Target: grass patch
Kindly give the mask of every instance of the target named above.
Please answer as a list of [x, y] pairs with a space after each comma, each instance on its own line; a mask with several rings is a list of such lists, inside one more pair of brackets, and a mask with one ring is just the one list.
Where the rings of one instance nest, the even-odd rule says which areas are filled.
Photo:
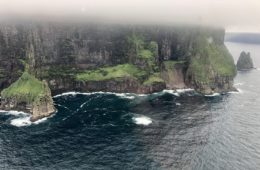
[[20, 78], [10, 86], [2, 91], [1, 94], [3, 98], [14, 98], [18, 101], [28, 102], [32, 102], [40, 95], [44, 93], [44, 84], [33, 76], [28, 73], [29, 72], [24, 72]]
[[151, 85], [158, 83], [161, 83], [166, 82], [160, 77], [160, 73], [155, 73], [150, 76], [149, 77], [146, 81], [143, 82], [143, 86], [144, 85], [148, 86]]
[[154, 54], [149, 50], [143, 49], [145, 50], [141, 50], [138, 54], [139, 59], [140, 58], [147, 59], [154, 59]]
[[76, 80], [81, 81], [100, 81], [109, 80], [127, 77], [132, 77], [140, 79], [141, 78], [145, 77], [147, 73], [145, 71], [141, 70], [135, 66], [131, 64], [123, 64], [121, 65], [116, 65], [118, 66], [100, 68], [95, 70], [88, 70], [82, 73], [78, 73], [76, 76]]

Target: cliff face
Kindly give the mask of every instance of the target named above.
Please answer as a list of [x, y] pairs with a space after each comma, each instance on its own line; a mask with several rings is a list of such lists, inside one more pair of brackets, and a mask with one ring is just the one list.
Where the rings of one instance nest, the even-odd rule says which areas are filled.
[[193, 27], [165, 27], [143, 26], [102, 25], [88, 24], [84, 25], [76, 24], [53, 24], [55, 23], [31, 24], [0, 24], [0, 89], [7, 87], [21, 76], [24, 69], [22, 61], [29, 57], [29, 66], [39, 80], [46, 80], [53, 94], [74, 90], [79, 91], [105, 91], [124, 92], [149, 93], [162, 90], [165, 88], [173, 89], [178, 88], [189, 87], [194, 88], [200, 92], [205, 93], [209, 93], [227, 91], [232, 88], [233, 77], [235, 76], [235, 66], [232, 58], [224, 47], [224, 30]]

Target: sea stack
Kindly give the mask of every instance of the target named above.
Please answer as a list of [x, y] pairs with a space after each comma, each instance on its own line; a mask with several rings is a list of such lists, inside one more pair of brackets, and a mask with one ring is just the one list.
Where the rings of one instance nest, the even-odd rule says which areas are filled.
[[1, 109], [8, 110], [15, 110], [27, 112], [32, 114], [31, 119], [31, 121], [36, 121], [42, 118], [49, 116], [56, 111], [53, 102], [51, 94], [51, 92], [46, 81], [41, 81], [36, 78], [28, 72], [24, 72], [20, 78], [15, 82], [1, 92]]
[[241, 52], [240, 56], [237, 62], [237, 69], [238, 71], [249, 70], [254, 68], [253, 62], [251, 56], [249, 52], [247, 53], [243, 51], [244, 52]]

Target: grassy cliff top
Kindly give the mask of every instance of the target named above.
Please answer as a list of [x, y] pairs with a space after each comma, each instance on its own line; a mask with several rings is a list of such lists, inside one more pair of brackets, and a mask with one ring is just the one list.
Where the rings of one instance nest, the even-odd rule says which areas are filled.
[[10, 86], [2, 91], [1, 94], [3, 98], [15, 98], [19, 101], [28, 102], [32, 102], [40, 95], [44, 93], [44, 86], [43, 82], [42, 82], [31, 75], [27, 72], [24, 72], [20, 78]]
[[150, 86], [148, 85], [152, 85], [156, 83], [161, 83], [166, 82], [160, 77], [160, 73], [155, 73], [151, 75], [150, 75], [148, 79], [142, 83], [144, 84], [142, 85]]
[[122, 65], [118, 65], [110, 67], [105, 67], [94, 70], [88, 70], [82, 73], [78, 73], [76, 76], [76, 80], [81, 81], [99, 81], [110, 80], [118, 78], [130, 77], [139, 78], [143, 77], [147, 74], [145, 71], [141, 70], [135, 66], [131, 64], [120, 64]]

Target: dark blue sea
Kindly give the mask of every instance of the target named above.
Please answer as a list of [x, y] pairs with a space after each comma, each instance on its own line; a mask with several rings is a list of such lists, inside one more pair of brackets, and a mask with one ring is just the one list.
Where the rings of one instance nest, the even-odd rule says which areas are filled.
[[[126, 169], [147, 170], [189, 169], [200, 170], [256, 170], [260, 168], [260, 70], [256, 69], [248, 72], [238, 72], [235, 82], [235, 86], [240, 92], [221, 95], [205, 96], [198, 95], [193, 90], [166, 91], [149, 95], [102, 93], [71, 93], [55, 96], [54, 99], [57, 112], [52, 116], [34, 123], [30, 122], [27, 114], [13, 111], [9, 112], [0, 111], [0, 170], [7, 170], [75, 170], [122, 170]], [[260, 69], [260, 45], [225, 43], [236, 60], [242, 50], [250, 51], [256, 67]]]

